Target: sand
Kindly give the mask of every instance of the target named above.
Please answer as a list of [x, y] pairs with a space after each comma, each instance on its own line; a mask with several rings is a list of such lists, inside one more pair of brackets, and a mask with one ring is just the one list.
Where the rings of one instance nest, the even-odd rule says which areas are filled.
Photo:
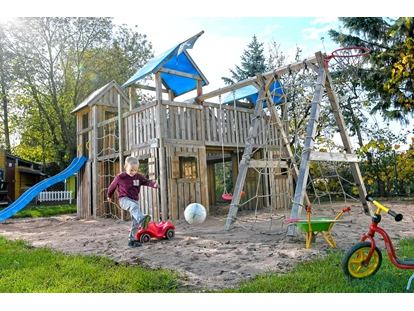
[[[175, 236], [172, 240], [154, 239], [140, 247], [132, 248], [127, 247], [127, 238], [130, 222], [116, 219], [78, 219], [75, 214], [44, 218], [8, 219], [0, 223], [0, 234], [10, 240], [23, 239], [35, 247], [48, 247], [69, 254], [101, 255], [112, 259], [117, 262], [154, 268], [165, 268], [180, 271], [183, 275], [181, 291], [202, 291], [208, 289], [218, 289], [238, 286], [242, 282], [253, 278], [257, 275], [265, 272], [284, 273], [290, 271], [298, 262], [309, 262], [318, 257], [324, 256], [331, 248], [319, 233], [309, 249], [305, 247], [305, 232], [298, 230], [296, 236], [287, 235], [287, 223], [282, 220], [290, 217], [290, 210], [247, 212], [240, 212], [231, 229], [227, 230], [225, 226], [229, 205], [212, 208], [210, 214], [201, 225], [189, 225], [185, 220], [173, 221], [175, 228]], [[350, 222], [344, 223], [335, 223], [331, 232], [339, 250], [346, 250], [360, 239], [361, 235], [367, 232], [371, 218], [363, 213], [360, 204], [343, 203], [333, 207], [313, 207], [312, 217], [327, 217], [332, 220], [341, 209], [350, 206], [352, 210], [339, 218]], [[414, 201], [393, 200], [381, 203], [405, 216], [401, 222], [396, 222], [390, 215], [383, 215], [381, 224], [387, 231], [396, 244], [400, 238], [414, 237]], [[301, 218], [306, 218], [306, 213], [302, 212]], [[384, 249], [384, 244], [380, 242], [380, 249]]]

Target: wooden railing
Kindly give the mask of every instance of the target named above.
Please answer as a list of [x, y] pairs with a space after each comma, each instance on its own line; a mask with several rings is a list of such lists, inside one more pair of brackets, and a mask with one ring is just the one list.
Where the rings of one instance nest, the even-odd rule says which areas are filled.
[[[244, 147], [249, 133], [250, 124], [253, 116], [253, 110], [249, 109], [217, 104], [204, 102], [203, 106], [193, 104], [183, 103], [163, 100], [161, 108], [161, 130], [163, 134], [164, 141], [169, 144], [182, 144], [192, 145], [202, 144], [209, 146]], [[152, 139], [157, 138], [157, 123], [158, 114], [156, 101], [148, 105], [137, 108], [125, 114], [124, 115], [125, 142], [124, 145], [125, 150], [139, 149], [141, 147], [148, 147]], [[268, 137], [269, 133], [276, 133], [275, 130], [270, 131], [265, 127], [268, 126], [269, 118], [263, 117], [260, 122], [259, 133], [254, 143], [256, 145], [263, 144]]]

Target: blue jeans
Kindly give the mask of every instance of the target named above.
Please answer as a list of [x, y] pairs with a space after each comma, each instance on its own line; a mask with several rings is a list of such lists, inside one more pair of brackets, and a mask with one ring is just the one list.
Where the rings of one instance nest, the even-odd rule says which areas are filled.
[[124, 197], [119, 199], [119, 203], [121, 208], [130, 212], [131, 218], [132, 219], [131, 226], [129, 234], [129, 240], [135, 240], [137, 232], [138, 232], [139, 222], [144, 216], [139, 207], [139, 201], [134, 200], [130, 198]]

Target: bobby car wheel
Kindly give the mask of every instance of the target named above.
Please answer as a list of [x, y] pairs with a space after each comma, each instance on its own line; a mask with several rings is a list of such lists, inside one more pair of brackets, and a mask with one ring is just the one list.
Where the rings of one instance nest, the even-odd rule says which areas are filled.
[[366, 242], [360, 242], [354, 245], [346, 252], [342, 261], [342, 268], [346, 276], [356, 279], [361, 279], [373, 275], [380, 269], [382, 261], [382, 253], [376, 246], [373, 253], [368, 265], [364, 265], [363, 262], [367, 257], [370, 251], [371, 246], [371, 242], [364, 241]]
[[175, 234], [175, 231], [172, 229], [168, 229], [165, 234], [166, 239], [170, 240], [170, 239], [174, 238]]
[[141, 244], [148, 243], [150, 240], [151, 239], [149, 234], [147, 233], [145, 233], [140, 236], [140, 240]]

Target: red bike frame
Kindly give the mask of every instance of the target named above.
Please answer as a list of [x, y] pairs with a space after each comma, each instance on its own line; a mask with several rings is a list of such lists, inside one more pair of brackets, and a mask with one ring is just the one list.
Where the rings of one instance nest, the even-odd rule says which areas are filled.
[[389, 258], [393, 265], [399, 268], [404, 269], [414, 269], [414, 265], [411, 259], [409, 264], [398, 258], [395, 251], [391, 238], [385, 230], [378, 226], [378, 224], [381, 220], [381, 210], [389, 214], [394, 217], [396, 221], [402, 220], [402, 214], [397, 214], [379, 203], [371, 197], [367, 196], [367, 200], [371, 201], [376, 207], [377, 205], [377, 210], [375, 214], [372, 218], [372, 221], [368, 233], [361, 238], [361, 242], [362, 242], [368, 239], [370, 240], [371, 244], [370, 252], [364, 262], [365, 266], [369, 264], [371, 257], [374, 252], [376, 246], [376, 242], [374, 238], [375, 233], [379, 233], [383, 237], [387, 253]]

